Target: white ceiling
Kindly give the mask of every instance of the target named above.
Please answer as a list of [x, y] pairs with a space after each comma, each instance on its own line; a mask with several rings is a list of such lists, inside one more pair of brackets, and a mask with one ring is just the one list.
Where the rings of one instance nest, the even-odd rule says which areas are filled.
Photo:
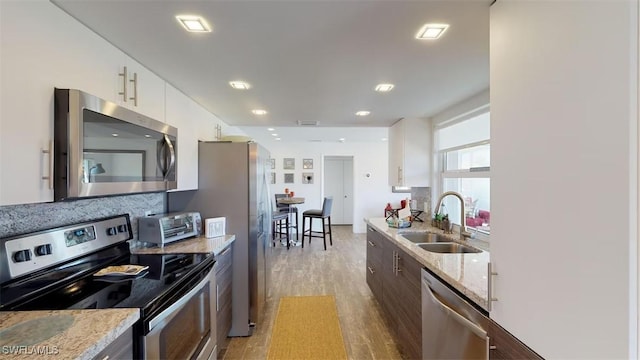
[[[297, 121], [318, 121], [320, 127], [386, 127], [403, 117], [428, 117], [487, 88], [489, 84], [489, 7], [492, 0], [352, 1], [271, 0], [241, 1], [52, 0], [57, 5], [202, 105], [229, 125], [238, 126], [249, 134], [253, 131], [265, 131], [254, 126], [292, 127], [309, 134], [309, 127], [299, 128]], [[179, 14], [202, 15], [214, 29], [210, 34], [188, 34], [174, 18]], [[424, 23], [446, 23], [451, 25], [440, 40], [418, 40], [413, 37]], [[253, 86], [249, 91], [233, 90], [227, 83], [233, 80], [245, 80]], [[381, 94], [373, 90], [377, 83], [394, 83], [395, 87], [391, 93]], [[260, 117], [252, 114], [251, 109], [267, 109], [268, 114]], [[366, 118], [353, 115], [358, 110], [372, 111]]]

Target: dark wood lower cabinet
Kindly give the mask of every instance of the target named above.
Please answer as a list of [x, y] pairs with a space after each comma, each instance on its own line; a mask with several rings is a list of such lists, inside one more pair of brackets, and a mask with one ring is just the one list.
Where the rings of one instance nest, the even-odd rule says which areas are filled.
[[214, 266], [216, 278], [217, 307], [216, 326], [218, 353], [223, 349], [226, 349], [228, 341], [228, 334], [231, 328], [232, 322], [232, 244], [216, 256], [216, 262]]
[[403, 358], [410, 359], [421, 359], [422, 355], [421, 291], [421, 273], [422, 265], [381, 234], [370, 228], [367, 233], [367, 281], [376, 299], [382, 307], [387, 323], [399, 346]]
[[502, 360], [544, 359], [492, 320], [490, 320], [489, 323], [488, 335], [490, 339], [490, 344], [489, 359]]
[[133, 359], [133, 332], [132, 328], [129, 328], [121, 335], [113, 341], [104, 349], [92, 359], [98, 360], [111, 359]]

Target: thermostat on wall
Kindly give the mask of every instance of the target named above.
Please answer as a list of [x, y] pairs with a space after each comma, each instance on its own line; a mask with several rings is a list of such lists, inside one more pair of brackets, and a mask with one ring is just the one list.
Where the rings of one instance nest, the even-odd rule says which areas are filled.
[[225, 230], [226, 218], [224, 217], [220, 217], [216, 218], [210, 218], [205, 220], [205, 234], [206, 238], [210, 238], [215, 237], [222, 236], [225, 234]]

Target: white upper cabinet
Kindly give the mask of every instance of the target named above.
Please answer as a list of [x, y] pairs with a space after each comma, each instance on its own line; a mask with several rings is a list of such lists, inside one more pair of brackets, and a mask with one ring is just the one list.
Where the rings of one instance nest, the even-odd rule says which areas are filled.
[[196, 104], [189, 98], [171, 85], [166, 84], [166, 123], [177, 128], [178, 128], [177, 149], [177, 190], [192, 190], [198, 188], [198, 144], [197, 115], [195, 111]]
[[124, 54], [122, 64], [118, 72], [113, 75], [117, 77], [118, 86], [115, 91], [118, 100], [117, 103], [134, 111], [160, 121], [165, 121], [165, 81], [143, 66], [136, 61], [125, 55]]
[[389, 147], [389, 185], [394, 186], [429, 186], [431, 174], [432, 132], [431, 122], [427, 119], [411, 118], [413, 119], [404, 118], [395, 123], [390, 129], [388, 145]]
[[0, 205], [46, 202], [53, 200], [53, 191], [45, 177], [51, 176], [51, 156], [42, 152], [53, 140], [54, 87], [79, 89], [115, 102], [114, 91], [117, 85], [118, 64], [122, 61], [123, 53], [49, 2], [9, 2], [3, 0], [0, 4], [1, 70], [0, 151]]

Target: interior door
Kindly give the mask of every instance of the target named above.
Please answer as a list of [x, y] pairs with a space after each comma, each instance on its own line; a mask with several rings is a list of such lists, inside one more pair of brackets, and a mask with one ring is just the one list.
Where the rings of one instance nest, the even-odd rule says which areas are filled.
[[353, 157], [325, 157], [324, 171], [325, 177], [324, 181], [325, 187], [324, 191], [325, 195], [333, 197], [333, 203], [331, 215], [331, 223], [337, 225], [349, 225], [353, 223]]

